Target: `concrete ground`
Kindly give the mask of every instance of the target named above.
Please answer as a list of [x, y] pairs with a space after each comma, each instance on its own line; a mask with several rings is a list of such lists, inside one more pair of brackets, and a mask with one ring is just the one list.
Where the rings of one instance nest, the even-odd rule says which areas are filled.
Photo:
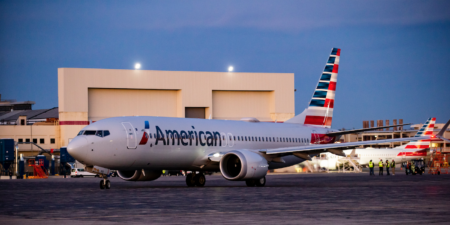
[[186, 187], [184, 177], [162, 177], [156, 181], [146, 182], [126, 182], [118, 178], [111, 178], [112, 190], [99, 190], [99, 178], [81, 178], [30, 180], [0, 180], [0, 224], [132, 224], [308, 224], [368, 224], [379, 223], [402, 224], [408, 223], [415, 224], [449, 224], [450, 184], [450, 175], [439, 175], [407, 176], [398, 170], [396, 176], [370, 177], [368, 173], [352, 174], [333, 173], [327, 174], [310, 174], [268, 175], [266, 187], [246, 187], [244, 182], [228, 182], [220, 176], [207, 176], [206, 186], [202, 188]]

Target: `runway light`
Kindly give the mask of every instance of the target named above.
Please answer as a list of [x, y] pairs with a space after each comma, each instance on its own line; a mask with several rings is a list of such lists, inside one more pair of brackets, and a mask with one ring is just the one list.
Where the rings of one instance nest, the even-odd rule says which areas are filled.
[[228, 72], [233, 72], [234, 69], [233, 66], [229, 66], [228, 68]]
[[141, 68], [141, 64], [140, 63], [136, 63], [134, 67], [136, 69], [140, 69]]

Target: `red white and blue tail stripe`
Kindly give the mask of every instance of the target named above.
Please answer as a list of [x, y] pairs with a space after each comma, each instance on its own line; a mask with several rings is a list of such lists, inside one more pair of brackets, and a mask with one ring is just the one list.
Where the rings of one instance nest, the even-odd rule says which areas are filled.
[[145, 130], [143, 131], [143, 135], [139, 144], [140, 145], [144, 145], [148, 142], [149, 138], [149, 132], [150, 126], [148, 121], [145, 121]]
[[323, 71], [311, 100], [307, 109], [306, 109], [300, 114], [289, 120], [285, 123], [296, 123], [321, 127], [331, 128], [333, 114], [335, 95], [337, 78], [340, 58], [340, 49], [336, 48], [333, 48]]
[[[429, 136], [433, 135], [433, 131], [436, 119], [437, 118], [429, 118], [427, 121], [416, 134], [415, 137], [425, 136]], [[413, 141], [403, 146], [399, 146], [402, 147], [404, 147], [406, 149], [424, 149], [429, 148], [430, 142], [430, 140], [420, 140], [418, 141]]]

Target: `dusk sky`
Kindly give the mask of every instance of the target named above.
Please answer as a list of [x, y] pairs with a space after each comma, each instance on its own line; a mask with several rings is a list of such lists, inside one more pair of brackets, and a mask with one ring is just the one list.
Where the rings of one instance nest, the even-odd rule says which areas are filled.
[[391, 119], [404, 119], [405, 123], [424, 123], [428, 117], [437, 117], [437, 123], [444, 123], [450, 119], [450, 76], [446, 69], [449, 65], [450, 55], [450, 1], [297, 1], [259, 1], [0, 1], [0, 93], [3, 99], [30, 100], [35, 102], [34, 109], [58, 107], [57, 68], [65, 67], [84, 68], [132, 69], [135, 62], [141, 62], [143, 70], [210, 71], [224, 72], [232, 64], [237, 72], [295, 73], [295, 101], [296, 113], [300, 113], [308, 104], [332, 47], [342, 48], [332, 128], [361, 128], [363, 120]]

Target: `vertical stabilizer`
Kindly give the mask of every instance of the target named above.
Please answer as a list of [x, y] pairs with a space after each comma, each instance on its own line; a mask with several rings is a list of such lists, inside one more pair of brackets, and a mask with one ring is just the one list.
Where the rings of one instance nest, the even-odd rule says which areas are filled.
[[335, 96], [337, 78], [339, 65], [340, 55], [340, 49], [336, 48], [333, 48], [323, 71], [321, 75], [318, 83], [308, 107], [300, 114], [286, 121], [285, 123], [293, 123], [317, 126], [320, 127], [331, 128]]
[[[415, 137], [426, 136], [431, 136], [433, 133], [433, 131], [436, 119], [434, 118], [429, 118], [426, 122], [416, 134]], [[430, 140], [421, 140], [417, 141], [412, 141], [404, 145], [395, 148], [398, 149], [415, 149], [420, 150], [429, 148], [430, 142]]]

